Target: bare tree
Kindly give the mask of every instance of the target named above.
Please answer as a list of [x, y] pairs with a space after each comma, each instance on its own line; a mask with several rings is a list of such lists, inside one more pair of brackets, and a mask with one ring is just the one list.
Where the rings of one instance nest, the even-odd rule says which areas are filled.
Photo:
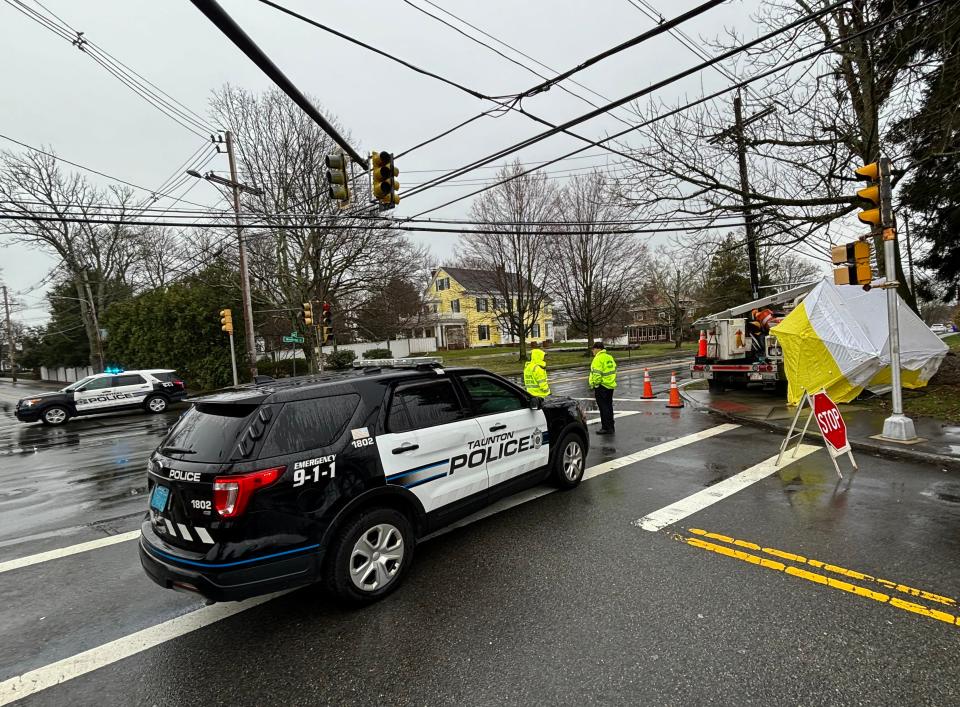
[[559, 197], [560, 213], [569, 226], [570, 235], [550, 236], [546, 241], [554, 274], [553, 287], [570, 323], [591, 341], [608, 325], [617, 319], [637, 293], [648, 254], [646, 245], [634, 234], [614, 233], [625, 228], [621, 223], [631, 211], [611, 196], [607, 177], [600, 170], [588, 174], [575, 176], [564, 186]]
[[648, 269], [650, 287], [646, 289], [646, 296], [652, 300], [644, 304], [648, 307], [655, 309], [663, 316], [670, 326], [675, 347], [680, 348], [684, 332], [690, 322], [694, 309], [694, 298], [693, 294], [697, 287], [701, 276], [699, 270], [693, 263], [680, 260], [662, 249], [650, 263]]
[[[85, 330], [90, 346], [90, 364], [97, 369], [103, 368], [103, 347], [99, 320], [112, 296], [132, 285], [142, 234], [136, 230], [122, 225], [99, 225], [82, 220], [73, 223], [66, 218], [92, 219], [99, 216], [121, 221], [134, 209], [132, 190], [113, 186], [104, 191], [96, 188], [79, 175], [62, 171], [55, 156], [32, 151], [22, 154], [0, 152], [0, 197], [14, 218], [7, 222], [9, 231], [18, 240], [52, 253], [60, 259], [60, 267], [75, 289]], [[103, 205], [109, 205], [109, 210], [104, 213]], [[61, 220], [49, 220], [52, 215]]]
[[[257, 94], [227, 85], [215, 95], [210, 106], [215, 119], [235, 131], [239, 169], [243, 180], [262, 189], [262, 196], [243, 195], [243, 209], [269, 224], [268, 228], [246, 230], [254, 289], [263, 304], [272, 309], [296, 309], [306, 300], [331, 302], [340, 312], [362, 300], [366, 292], [384, 287], [392, 279], [414, 271], [422, 265], [425, 255], [400, 233], [384, 227], [382, 223], [354, 215], [359, 209], [342, 210], [327, 197], [325, 155], [340, 151], [333, 141], [278, 89]], [[358, 205], [364, 203], [363, 178], [352, 183]], [[305, 350], [312, 351], [311, 336], [306, 336]]]
[[493, 273], [492, 283], [499, 306], [495, 310], [501, 330], [519, 340], [521, 359], [526, 357], [526, 338], [531, 335], [544, 305], [548, 303], [549, 261], [547, 238], [541, 231], [557, 228], [542, 223], [556, 219], [557, 213], [557, 188], [541, 173], [525, 174], [518, 160], [497, 172], [496, 180], [513, 179], [483, 193], [471, 206], [471, 218], [482, 223], [477, 232], [466, 232], [463, 237], [462, 257], [468, 262]]
[[[911, 158], [902, 150], [896, 154], [884, 138], [916, 90], [916, 77], [902, 42], [887, 41], [883, 32], [866, 29], [903, 11], [905, 3], [858, 0], [833, 9], [816, 19], [776, 36], [741, 55], [744, 64], [735, 71], [742, 78], [757, 75], [805, 54], [823, 50], [819, 56], [756, 82], [744, 100], [744, 116], [761, 115], [745, 127], [750, 187], [746, 195], [759, 226], [758, 240], [761, 247], [776, 243], [801, 244], [806, 254], [822, 257], [839, 233], [848, 237], [857, 205], [855, 167], [877, 160], [882, 149], [900, 168], [911, 169]], [[658, 210], [662, 215], [697, 216], [712, 225], [722, 218], [744, 214], [730, 98], [722, 98], [643, 127], [632, 153], [643, 163], [627, 183], [634, 187], [626, 196], [633, 204]], [[830, 0], [765, 0], [756, 19], [763, 31], [780, 28], [811, 12], [826, 8]], [[743, 39], [734, 35], [714, 44], [718, 51], [740, 43]], [[652, 104], [641, 111], [649, 119], [667, 107]], [[904, 283], [898, 260], [897, 280]]]

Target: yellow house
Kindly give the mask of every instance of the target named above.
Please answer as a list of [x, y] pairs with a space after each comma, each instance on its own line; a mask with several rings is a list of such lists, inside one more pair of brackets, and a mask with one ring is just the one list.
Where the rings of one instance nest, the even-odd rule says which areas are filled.
[[[438, 347], [449, 348], [479, 347], [518, 343], [519, 338], [509, 332], [505, 301], [497, 284], [497, 272], [451, 267], [442, 267], [433, 272], [425, 297], [427, 312], [426, 321], [432, 324]], [[553, 317], [549, 303], [545, 297], [531, 332], [527, 336], [527, 341], [542, 341], [552, 339], [554, 334]]]

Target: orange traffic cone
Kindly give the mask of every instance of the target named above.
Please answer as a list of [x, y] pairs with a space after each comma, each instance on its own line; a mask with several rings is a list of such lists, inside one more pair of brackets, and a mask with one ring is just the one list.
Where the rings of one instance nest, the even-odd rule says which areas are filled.
[[707, 357], [707, 337], [705, 331], [701, 330], [700, 333], [698, 352], [697, 357]]
[[684, 405], [680, 397], [677, 385], [675, 372], [671, 372], [671, 381], [669, 395], [669, 401], [666, 406], [668, 408], [683, 408]]
[[652, 389], [652, 385], [649, 373], [649, 371], [646, 367], [644, 370], [644, 377], [643, 392], [641, 398], [645, 400], [652, 399], [655, 397]]

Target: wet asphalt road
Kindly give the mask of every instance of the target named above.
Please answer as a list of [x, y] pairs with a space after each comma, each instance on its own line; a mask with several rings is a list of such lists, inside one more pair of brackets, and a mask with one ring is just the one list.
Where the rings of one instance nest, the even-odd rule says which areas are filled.
[[[640, 402], [641, 375], [624, 373], [617, 393], [619, 417], [616, 438], [593, 437], [590, 478], [570, 493], [536, 489], [420, 545], [405, 584], [387, 600], [361, 611], [333, 607], [311, 587], [262, 603], [204, 607], [194, 597], [159, 589], [141, 574], [134, 540], [6, 571], [2, 562], [136, 529], [144, 505], [144, 459], [179, 410], [163, 417], [129, 416], [75, 420], [59, 430], [16, 424], [6, 409], [0, 415], [0, 703], [12, 697], [10, 679], [63, 660], [67, 672], [83, 659], [103, 666], [59, 685], [45, 673], [47, 687], [23, 700], [24, 704], [118, 705], [241, 704], [960, 704], [960, 676], [956, 670], [960, 584], [960, 476], [927, 466], [861, 456], [861, 472], [839, 483], [824, 450], [815, 451], [721, 499], [731, 479], [777, 455], [779, 437], [753, 428], [717, 428], [724, 422], [688, 408], [668, 411], [662, 402]], [[155, 647], [130, 655], [109, 643], [156, 626]], [[655, 518], [680, 501], [691, 515], [653, 531], [637, 525], [639, 518]], [[555, 374], [554, 391], [588, 398], [581, 374]], [[177, 617], [207, 617], [200, 629], [176, 636]], [[663, 394], [668, 371], [656, 370], [654, 389]], [[210, 613], [225, 607], [241, 611], [220, 621]], [[0, 383], [0, 406], [10, 402], [11, 386]], [[703, 493], [713, 493], [714, 504], [702, 508]], [[641, 451], [617, 469], [610, 463]]]

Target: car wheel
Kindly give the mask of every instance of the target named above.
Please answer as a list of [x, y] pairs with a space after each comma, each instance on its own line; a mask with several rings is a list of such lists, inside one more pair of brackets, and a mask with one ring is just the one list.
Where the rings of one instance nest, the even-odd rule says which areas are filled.
[[41, 420], [43, 424], [51, 426], [56, 426], [64, 424], [69, 418], [69, 411], [63, 406], [55, 405], [45, 409], [41, 415]]
[[582, 479], [585, 469], [586, 456], [584, 450], [584, 443], [582, 437], [574, 433], [569, 433], [562, 438], [554, 460], [553, 481], [562, 489], [571, 489], [577, 486]]
[[398, 587], [413, 559], [415, 539], [411, 523], [406, 516], [394, 509], [380, 508], [361, 513], [348, 520], [331, 547], [326, 578], [327, 588], [339, 600], [354, 605], [370, 603], [386, 596]]
[[159, 395], [155, 395], [148, 398], [145, 402], [145, 408], [150, 412], [159, 414], [165, 412], [168, 406], [168, 400], [163, 396]]

